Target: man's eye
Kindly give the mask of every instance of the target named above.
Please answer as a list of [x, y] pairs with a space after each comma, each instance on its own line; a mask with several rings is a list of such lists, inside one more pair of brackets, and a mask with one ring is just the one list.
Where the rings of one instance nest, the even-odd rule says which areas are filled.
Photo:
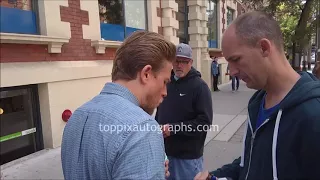
[[236, 62], [240, 60], [240, 57], [239, 57], [235, 59]]

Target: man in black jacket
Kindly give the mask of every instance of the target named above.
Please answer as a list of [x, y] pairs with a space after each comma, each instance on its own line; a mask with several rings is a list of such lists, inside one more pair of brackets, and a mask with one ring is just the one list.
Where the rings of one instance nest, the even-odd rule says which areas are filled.
[[248, 121], [246, 122], [247, 128], [245, 132], [241, 157], [226, 165], [212, 172], [208, 176], [208, 172], [199, 173], [194, 179], [215, 179], [215, 177], [228, 177], [234, 180], [278, 180], [306, 179], [311, 180], [320, 179], [320, 83], [313, 74], [305, 72], [297, 73], [290, 65], [285, 56], [283, 45], [283, 37], [278, 23], [270, 16], [262, 12], [251, 12], [241, 15], [230, 25], [223, 35], [222, 46], [223, 53], [229, 64], [230, 70], [230, 74], [241, 78], [246, 83], [247, 87], [258, 90], [250, 99], [248, 107]]
[[173, 64], [173, 68], [171, 80], [167, 87], [167, 96], [160, 105], [157, 110], [156, 119], [160, 125], [163, 125], [163, 134], [165, 138], [165, 148], [169, 161], [169, 169], [170, 175], [169, 179], [183, 180], [192, 179], [197, 173], [202, 171], [203, 165], [203, 152], [207, 131], [212, 123], [213, 114], [212, 105], [211, 92], [205, 81], [201, 79], [201, 74], [196, 69], [192, 67], [192, 50], [190, 46], [182, 43], [177, 46], [177, 54], [176, 60]]

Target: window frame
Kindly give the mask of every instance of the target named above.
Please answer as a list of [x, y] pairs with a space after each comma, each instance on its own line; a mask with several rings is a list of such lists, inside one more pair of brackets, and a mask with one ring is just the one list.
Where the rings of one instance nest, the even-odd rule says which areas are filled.
[[[27, 33], [23, 33], [9, 32], [4, 32], [0, 31], [0, 33], [4, 33], [21, 34], [37, 35], [41, 35], [40, 27], [39, 10], [38, 0], [30, 0], [31, 2], [31, 6], [30, 11], [32, 11], [35, 15], [35, 31], [36, 29], [35, 33], [30, 33], [32, 34]], [[16, 2], [19, 0], [13, 0]], [[9, 1], [11, 0], [7, 0]], [[19, 9], [18, 7], [17, 9]]]
[[[126, 14], [125, 1], [131, 1], [129, 0], [120, 0], [120, 1], [122, 4], [123, 17], [123, 21], [122, 24], [118, 24], [116, 25], [121, 25], [123, 27], [124, 39], [122, 40], [120, 41], [122, 41], [127, 38], [130, 35], [126, 33], [128, 32], [127, 31]], [[143, 29], [141, 30], [149, 31], [148, 24], [149, 24], [148, 21], [148, 7], [147, 0], [143, 0], [144, 4], [145, 18], [144, 17], [145, 21], [145, 29]], [[104, 40], [113, 41], [115, 40], [104, 39]], [[100, 25], [105, 22], [102, 22], [100, 21]], [[107, 24], [112, 24], [110, 23], [104, 23]], [[99, 14], [99, 18], [100, 20], [100, 15]], [[98, 5], [99, 7], [99, 2]], [[102, 36], [101, 38], [103, 38]]]
[[[232, 7], [227, 6], [227, 26], [231, 24], [231, 22], [234, 20], [235, 16], [234, 18], [235, 14], [235, 9], [231, 8]], [[231, 11], [231, 21], [229, 21], [229, 16], [228, 15]]]
[[[208, 44], [208, 48], [219, 48], [219, 17], [219, 0], [208, 0], [208, 3], [209, 7], [207, 7], [207, 9], [209, 13], [215, 13], [216, 20], [215, 18], [214, 22], [209, 22], [209, 19], [208, 22], [209, 26], [208, 27], [208, 39], [207, 37]], [[213, 41], [213, 37], [211, 36], [211, 32], [212, 28], [211, 24], [213, 24], [216, 23], [215, 30], [216, 28], [215, 32], [216, 40], [215, 38], [216, 43], [216, 47], [211, 46], [211, 43], [209, 43], [212, 39]], [[215, 3], [215, 5], [214, 5], [216, 10], [214, 11], [212, 11], [211, 7], [211, 3]]]

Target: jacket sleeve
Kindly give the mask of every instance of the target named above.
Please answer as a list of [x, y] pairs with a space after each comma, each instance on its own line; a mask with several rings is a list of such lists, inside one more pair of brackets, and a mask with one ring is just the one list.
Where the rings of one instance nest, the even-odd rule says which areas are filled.
[[209, 173], [213, 175], [214, 176], [220, 178], [224, 177], [233, 178], [231, 179], [235, 180], [239, 179], [240, 167], [240, 165], [241, 157], [240, 157], [236, 159], [230, 164], [225, 165], [218, 169]]
[[209, 88], [205, 82], [203, 82], [196, 90], [196, 92], [193, 100], [194, 102], [193, 108], [195, 108], [195, 111], [197, 115], [194, 119], [187, 121], [175, 123], [170, 123], [171, 127], [172, 127], [171, 131], [171, 135], [177, 135], [192, 136], [196, 136], [201, 132], [203, 132], [209, 130], [212, 123], [213, 116], [212, 101], [211, 92]]

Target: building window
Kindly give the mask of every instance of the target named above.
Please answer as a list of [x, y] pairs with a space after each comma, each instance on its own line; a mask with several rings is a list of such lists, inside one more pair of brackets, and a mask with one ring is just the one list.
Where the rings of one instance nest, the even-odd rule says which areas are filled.
[[147, 29], [147, 21], [146, 4], [146, 0], [99, 0], [99, 10], [100, 18], [101, 26], [100, 24], [101, 30], [101, 37], [105, 40], [122, 41], [134, 31], [143, 29]]
[[217, 0], [209, 0], [208, 3], [207, 7], [208, 23], [208, 47], [211, 48], [218, 48], [218, 15]]
[[233, 21], [234, 17], [234, 10], [228, 7], [227, 8], [227, 25], [228, 25]]
[[179, 27], [177, 36], [179, 39], [180, 43], [184, 43], [188, 44], [189, 40], [188, 25], [189, 27], [188, 14], [188, 9], [187, 0], [175, 0], [175, 1], [178, 5], [178, 11], [176, 17], [179, 23]]
[[0, 3], [0, 10], [1, 14], [0, 19], [0, 32], [9, 33], [30, 34], [39, 34], [37, 23], [37, 1], [35, 0], [1, 0]]

